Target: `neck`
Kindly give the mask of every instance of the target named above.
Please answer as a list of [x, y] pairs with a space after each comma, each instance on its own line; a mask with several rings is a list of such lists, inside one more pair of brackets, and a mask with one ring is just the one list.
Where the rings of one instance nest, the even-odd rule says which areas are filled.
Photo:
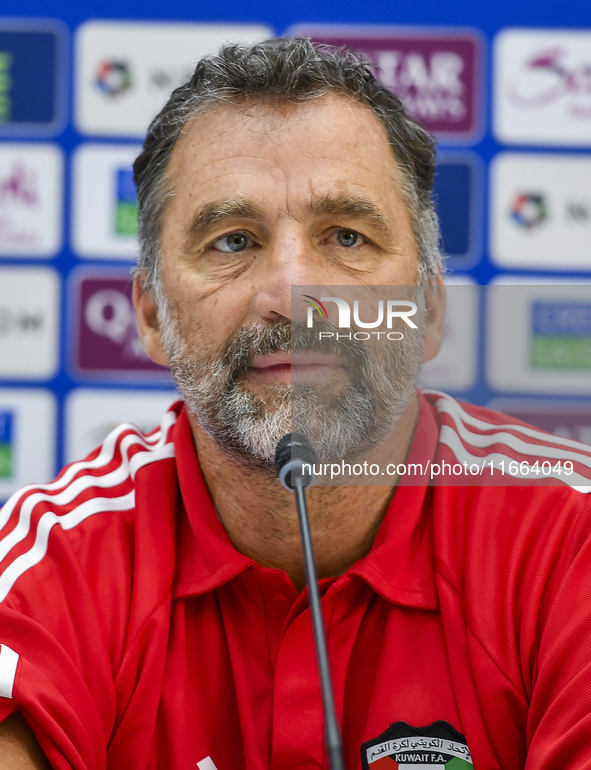
[[[193, 415], [188, 414], [202, 471], [219, 515], [228, 535], [237, 550], [263, 566], [284, 569], [298, 590], [306, 586], [299, 529], [294, 495], [284, 489], [277, 478], [254, 473], [245, 466], [232, 462], [209, 435], [203, 430]], [[398, 478], [389, 476], [392, 482], [389, 486], [315, 486], [307, 492], [308, 509], [319, 578], [338, 576], [369, 552], [391, 499]], [[372, 463], [404, 463], [411, 442], [418, 411], [415, 397], [383, 443], [388, 449], [386, 456], [373, 456]]]

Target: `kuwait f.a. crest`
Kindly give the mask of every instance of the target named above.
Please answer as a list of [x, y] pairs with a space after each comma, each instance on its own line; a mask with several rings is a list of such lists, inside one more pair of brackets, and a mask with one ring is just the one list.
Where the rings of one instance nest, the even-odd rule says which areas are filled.
[[473, 770], [473, 762], [464, 736], [445, 721], [437, 721], [425, 727], [414, 727], [404, 722], [395, 722], [380, 736], [362, 744], [362, 766], [364, 770]]

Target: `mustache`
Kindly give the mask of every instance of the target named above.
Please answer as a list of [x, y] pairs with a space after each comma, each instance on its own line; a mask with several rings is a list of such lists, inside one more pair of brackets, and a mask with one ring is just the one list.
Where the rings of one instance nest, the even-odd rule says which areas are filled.
[[[222, 367], [234, 377], [245, 374], [257, 357], [280, 352], [296, 353], [301, 352], [319, 352], [336, 355], [342, 359], [345, 365], [363, 366], [368, 360], [367, 346], [361, 342], [353, 339], [349, 340], [338, 326], [330, 321], [316, 322], [313, 330], [303, 325], [293, 325], [290, 321], [282, 320], [270, 325], [241, 328], [227, 344], [218, 360]], [[333, 336], [320, 338], [320, 332], [330, 332]], [[341, 339], [336, 338], [340, 331]]]

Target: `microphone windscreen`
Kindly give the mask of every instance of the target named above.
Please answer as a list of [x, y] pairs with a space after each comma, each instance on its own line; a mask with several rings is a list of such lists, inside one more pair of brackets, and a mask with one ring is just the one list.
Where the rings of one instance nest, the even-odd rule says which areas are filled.
[[278, 475], [285, 465], [293, 459], [298, 459], [305, 463], [312, 465], [317, 464], [317, 456], [311, 443], [307, 437], [299, 433], [293, 432], [287, 434], [280, 439], [277, 445], [275, 453], [275, 465]]

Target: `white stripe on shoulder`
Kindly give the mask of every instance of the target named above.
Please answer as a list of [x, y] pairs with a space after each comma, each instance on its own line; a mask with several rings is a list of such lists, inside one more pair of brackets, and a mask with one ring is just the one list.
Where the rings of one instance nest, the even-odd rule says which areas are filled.
[[[4, 601], [17, 579], [29, 569], [39, 563], [46, 554], [50, 531], [56, 524], [65, 530], [70, 530], [86, 519], [96, 514], [105, 512], [131, 510], [135, 505], [135, 489], [126, 494], [115, 498], [96, 497], [82, 503], [66, 514], [58, 515], [51, 510], [41, 516], [37, 525], [35, 541], [30, 549], [16, 558], [4, 571], [0, 576], [0, 602]], [[134, 466], [133, 474], [147, 464], [174, 457], [174, 444], [166, 444], [158, 450], [147, 453], [138, 453], [131, 458], [130, 465]], [[4, 550], [4, 543], [9, 537], [0, 542], [5, 555], [9, 552]]]
[[[120, 439], [121, 434], [134, 426], [121, 425], [108, 436], [95, 460], [75, 463], [69, 467], [60, 479], [45, 485], [25, 487], [13, 496], [2, 511], [2, 525], [3, 527], [25, 493], [34, 490], [22, 503], [16, 527], [0, 541], [0, 561], [6, 558], [13, 548], [30, 534], [32, 511], [40, 502], [48, 502], [53, 506], [71, 505], [88, 488], [112, 489], [122, 484], [129, 478], [134, 479], [138, 470], [148, 464], [174, 457], [175, 453], [174, 443], [168, 440], [169, 429], [176, 422], [176, 413], [167, 411], [159, 431], [151, 436], [152, 444], [148, 445], [144, 436], [137, 433], [129, 433]], [[29, 551], [20, 555], [0, 577], [0, 601], [2, 601], [18, 577], [43, 558], [47, 549], [47, 541], [51, 528], [57, 523], [65, 529], [69, 529], [90, 515], [111, 510], [125, 510], [134, 506], [134, 491], [113, 498], [97, 497], [80, 505], [62, 516], [48, 511], [39, 520], [34, 544]], [[114, 459], [117, 443], [120, 449], [121, 463], [113, 470], [98, 477], [91, 473], [107, 465]], [[138, 445], [144, 449], [130, 455], [130, 449]], [[85, 472], [84, 474], [72, 480], [76, 473]]]
[[[5, 526], [20, 500], [24, 495], [33, 490], [37, 493], [50, 492], [66, 488], [70, 485], [75, 491], [74, 497], [56, 503], [69, 502], [78, 494], [92, 485], [103, 486], [113, 486], [120, 482], [118, 474], [119, 468], [103, 477], [92, 476], [94, 471], [106, 466], [113, 460], [118, 440], [122, 433], [131, 429], [135, 432], [124, 438], [121, 444], [123, 479], [127, 476], [125, 469], [128, 459], [125, 453], [130, 446], [139, 444], [149, 451], [160, 449], [168, 440], [168, 434], [171, 427], [175, 424], [177, 417], [174, 412], [167, 412], [158, 431], [150, 437], [150, 443], [141, 435], [137, 433], [137, 429], [132, 424], [122, 424], [112, 431], [105, 440], [98, 455], [92, 460], [72, 463], [65, 471], [61, 477], [47, 484], [26, 486], [17, 491], [7, 502], [0, 511], [0, 530]], [[81, 477], [72, 484], [73, 477], [82, 472], [87, 472], [87, 475]], [[106, 482], [101, 483], [102, 477]]]
[[[450, 448], [460, 464], [466, 461], [470, 464], [475, 464], [481, 466], [483, 462], [487, 465], [492, 461], [494, 469], [501, 470], [501, 463], [505, 463], [504, 472], [507, 477], [530, 479], [534, 485], [536, 480], [541, 484], [541, 479], [533, 479], [531, 474], [521, 474], [521, 472], [510, 474], [507, 468], [507, 462], [512, 460], [511, 456], [496, 452], [489, 453], [485, 457], [471, 454], [461, 441], [459, 435], [449, 426], [442, 426], [439, 439], [440, 443], [444, 444]], [[552, 470], [543, 478], [547, 479], [553, 478], [581, 493], [591, 493], [591, 486], [588, 486], [589, 478], [574, 472], [568, 476]], [[539, 456], [548, 456], [546, 453]], [[486, 479], [486, 470], [484, 478]]]
[[476, 447], [484, 448], [498, 444], [504, 444], [509, 448], [522, 455], [534, 457], [545, 457], [563, 461], [571, 460], [591, 469], [591, 455], [580, 454], [581, 446], [576, 447], [579, 451], [571, 451], [546, 444], [536, 444], [527, 442], [511, 433], [501, 430], [491, 434], [478, 433], [468, 430], [463, 422], [455, 422], [455, 430], [449, 426], [442, 426], [442, 432], [445, 427], [450, 431], [458, 434], [462, 440]]
[[19, 654], [5, 644], [0, 644], [0, 697], [13, 698], [13, 690], [17, 667], [19, 659]]
[[[460, 462], [465, 460], [478, 464], [493, 462], [494, 467], [500, 468], [501, 462], [514, 459], [511, 455], [498, 452], [488, 453], [485, 457], [471, 454], [462, 442], [484, 449], [494, 445], [503, 444], [509, 449], [524, 456], [534, 458], [546, 458], [562, 462], [576, 462], [585, 467], [591, 469], [591, 449], [578, 442], [551, 435], [537, 429], [513, 423], [499, 424], [482, 420], [471, 415], [454, 399], [449, 395], [435, 391], [423, 391], [428, 394], [437, 396], [436, 408], [438, 412], [447, 414], [453, 419], [455, 429], [448, 425], [442, 425], [440, 432], [440, 442], [449, 447]], [[590, 477], [573, 472], [570, 476], [552, 471], [545, 478], [554, 478], [582, 493], [591, 493]], [[526, 437], [536, 439], [544, 444], [535, 443], [525, 440]], [[526, 474], [517, 476], [523, 478], [532, 478]], [[514, 431], [523, 437], [518, 436], [509, 431]], [[475, 430], [488, 432], [482, 433]]]
[[437, 411], [449, 414], [452, 418], [460, 420], [478, 429], [488, 431], [492, 429], [505, 430], [509, 429], [543, 442], [550, 442], [555, 445], [567, 447], [580, 451], [588, 451], [591, 458], [591, 448], [575, 440], [553, 435], [533, 427], [521, 425], [516, 423], [505, 423], [501, 424], [484, 421], [468, 413], [457, 401], [447, 394], [441, 392], [424, 390], [423, 393], [432, 394], [438, 396], [438, 401], [436, 405]]

